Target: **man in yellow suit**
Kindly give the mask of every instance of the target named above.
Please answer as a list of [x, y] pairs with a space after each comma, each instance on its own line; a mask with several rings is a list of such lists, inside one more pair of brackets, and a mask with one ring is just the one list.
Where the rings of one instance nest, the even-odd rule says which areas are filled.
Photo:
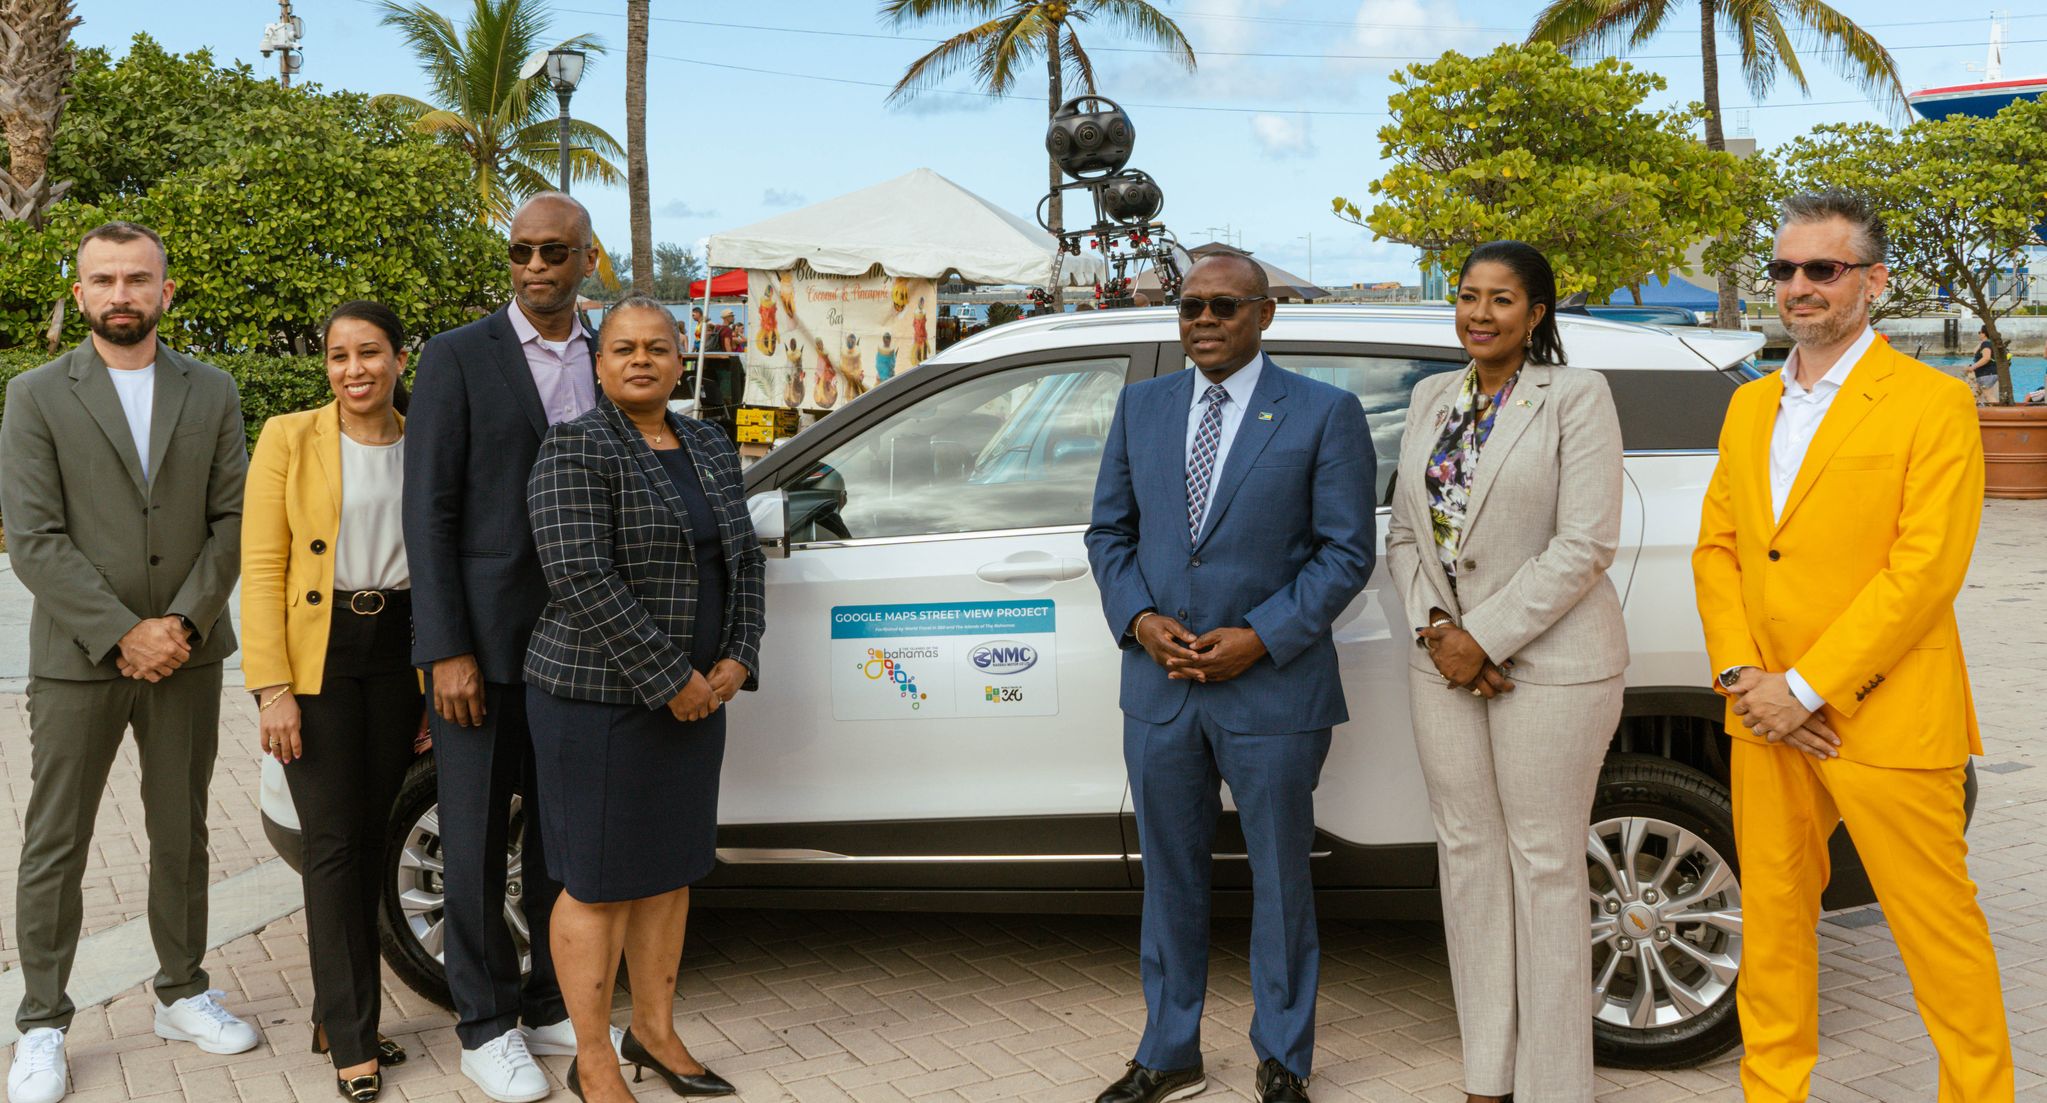
[[1886, 288], [1885, 230], [1867, 202], [1839, 191], [1787, 200], [1769, 273], [1794, 350], [1779, 374], [1742, 386], [1728, 410], [1693, 563], [1708, 652], [1727, 700], [1736, 842], [1742, 873], [1745, 938], [1737, 1004], [1745, 1045], [1741, 1080], [1750, 1103], [1806, 1100], [1818, 1051], [1817, 926], [1831, 831], [1845, 820], [1890, 924], [1938, 1056], [1940, 1103], [2012, 1103], [2016, 1086], [1998, 970], [1986, 922], [1966, 866], [1964, 772], [1968, 756], [1982, 751], [1953, 607], [1979, 528], [1984, 479], [1982, 444], [1969, 386], [1894, 350], [1869, 327], [1869, 305]]

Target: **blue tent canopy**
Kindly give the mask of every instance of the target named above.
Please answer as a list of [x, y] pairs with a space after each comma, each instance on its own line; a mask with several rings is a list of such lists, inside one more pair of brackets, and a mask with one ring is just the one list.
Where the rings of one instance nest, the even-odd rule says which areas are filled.
[[[1642, 304], [1647, 305], [1669, 305], [1710, 312], [1717, 309], [1717, 297], [1713, 289], [1695, 284], [1676, 274], [1672, 274], [1666, 278], [1647, 281], [1642, 285]], [[1607, 302], [1617, 305], [1633, 305], [1632, 295], [1626, 289], [1615, 292]]]

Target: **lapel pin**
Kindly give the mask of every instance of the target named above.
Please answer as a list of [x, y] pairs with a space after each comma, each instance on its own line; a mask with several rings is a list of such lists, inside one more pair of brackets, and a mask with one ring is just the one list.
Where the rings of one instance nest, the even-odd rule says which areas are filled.
[[1268, 422], [1273, 420], [1273, 414], [1269, 412], [1260, 412], [1258, 416], [1259, 420], [1262, 421]]
[[1532, 407], [1533, 405], [1532, 400], [1524, 398], [1517, 402], [1517, 405], [1521, 407]]

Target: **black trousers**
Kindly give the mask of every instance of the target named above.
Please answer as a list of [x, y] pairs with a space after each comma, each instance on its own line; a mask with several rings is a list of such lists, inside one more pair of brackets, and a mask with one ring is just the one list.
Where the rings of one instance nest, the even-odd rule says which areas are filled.
[[[479, 727], [461, 727], [433, 714], [431, 721], [438, 776], [437, 800], [444, 867], [446, 973], [458, 1018], [457, 1035], [463, 1048], [476, 1049], [522, 1024], [542, 1027], [567, 1017], [551, 956], [548, 922], [561, 886], [546, 873], [541, 816], [535, 814], [538, 799], [524, 685], [485, 683], [485, 720]], [[523, 981], [507, 915], [508, 844], [516, 827], [523, 833], [517, 878], [519, 912], [527, 927], [532, 968]], [[521, 794], [522, 804], [514, 813], [514, 796]]]
[[383, 611], [373, 615], [355, 614], [344, 599], [334, 601], [321, 693], [299, 696], [303, 755], [285, 766], [285, 776], [300, 820], [304, 853], [302, 871], [314, 989], [313, 1022], [323, 1027], [337, 1068], [375, 1059], [381, 996], [377, 922], [384, 891], [384, 858], [389, 814], [411, 758], [423, 702], [417, 675], [410, 665], [410, 603], [404, 591], [391, 591]]

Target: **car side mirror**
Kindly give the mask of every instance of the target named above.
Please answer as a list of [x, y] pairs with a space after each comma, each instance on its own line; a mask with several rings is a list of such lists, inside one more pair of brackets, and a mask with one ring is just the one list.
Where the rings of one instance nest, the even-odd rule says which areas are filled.
[[765, 554], [771, 558], [785, 558], [789, 555], [788, 534], [789, 506], [788, 493], [784, 490], [770, 490], [748, 497], [749, 514], [759, 542]]

